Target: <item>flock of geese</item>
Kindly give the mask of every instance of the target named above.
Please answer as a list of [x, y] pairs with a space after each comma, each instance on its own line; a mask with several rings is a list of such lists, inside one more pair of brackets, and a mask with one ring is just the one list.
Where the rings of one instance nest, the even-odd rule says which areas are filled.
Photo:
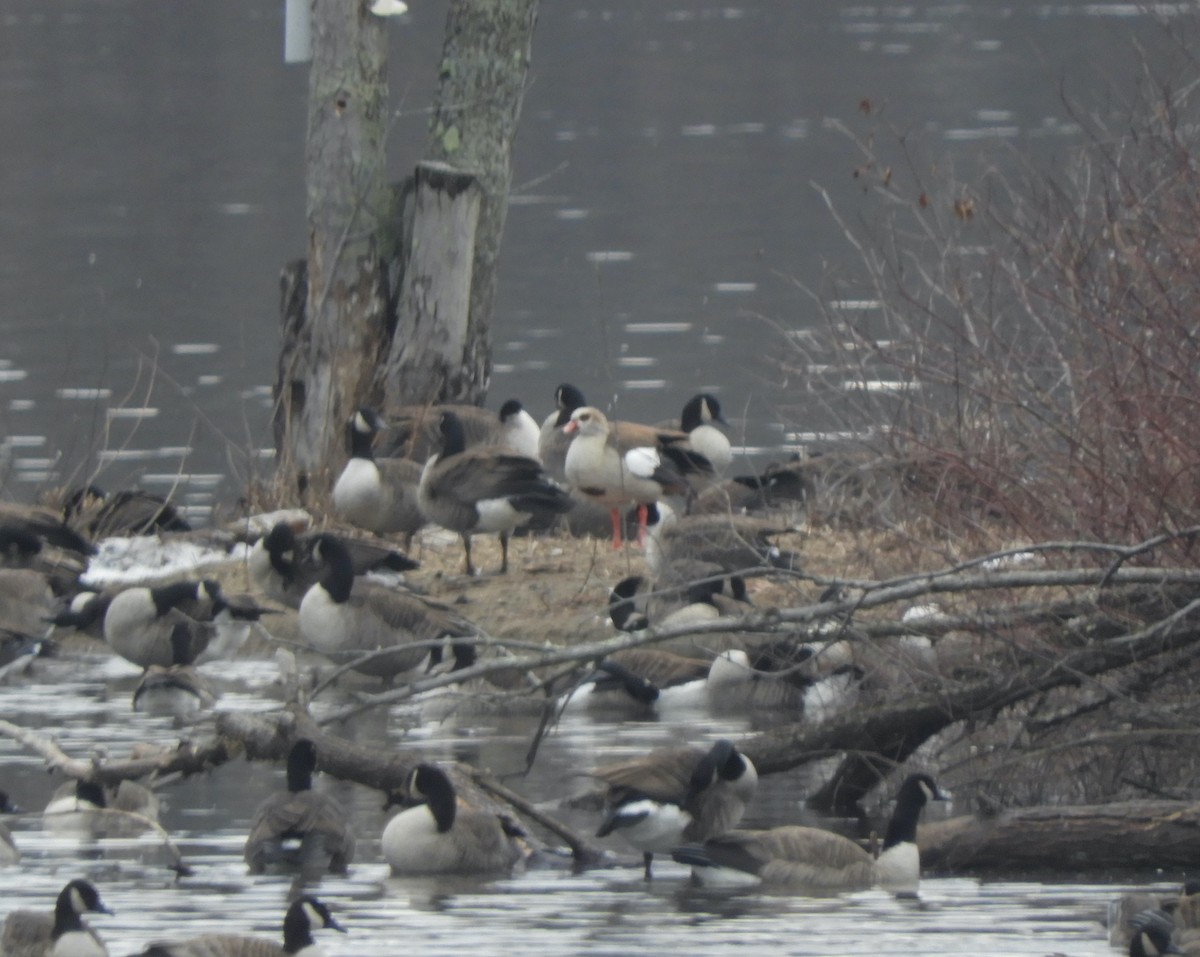
[[[607, 613], [625, 631], [741, 612], [748, 608], [744, 575], [798, 567], [799, 557], [773, 544], [779, 525], [755, 513], [801, 504], [812, 491], [804, 472], [784, 462], [756, 475], [724, 477], [734, 459], [717, 399], [703, 392], [686, 404], [679, 422], [654, 426], [611, 421], [568, 383], [556, 390], [556, 410], [539, 426], [514, 399], [495, 413], [459, 405], [355, 412], [347, 426], [349, 460], [332, 488], [333, 511], [344, 522], [378, 536], [370, 541], [304, 531], [283, 520], [264, 530], [247, 553], [249, 574], [262, 597], [296, 610], [300, 636], [311, 649], [336, 663], [385, 682], [474, 664], [479, 627], [447, 604], [369, 577], [372, 572], [404, 573], [417, 565], [389, 541], [436, 524], [461, 536], [466, 574], [477, 574], [470, 546], [475, 535], [499, 536], [502, 574], [508, 572], [508, 539], [519, 531], [578, 521], [622, 546], [629, 512], [645, 549], [647, 571], [614, 587]], [[0, 509], [0, 667], [10, 669], [43, 652], [46, 621], [100, 638], [116, 654], [145, 670], [133, 696], [133, 708], [187, 719], [212, 706], [216, 696], [195, 665], [235, 656], [268, 608], [252, 597], [227, 595], [212, 578], [89, 592], [79, 583], [97, 535], [166, 534], [187, 529], [169, 502], [131, 491], [110, 496], [90, 487], [68, 497], [64, 511]], [[696, 882], [716, 886], [763, 885], [797, 891], [837, 891], [875, 886], [914, 894], [919, 878], [916, 825], [927, 802], [945, 797], [929, 774], [912, 774], [901, 783], [882, 846], [874, 854], [846, 837], [812, 827], [738, 828], [758, 786], [755, 765], [729, 740], [668, 749], [593, 770], [606, 798], [596, 836], [620, 835], [641, 854], [647, 881], [657, 854], [689, 866]], [[618, 652], [598, 662], [586, 682], [589, 701], [614, 698], [635, 708], [652, 705], [676, 687], [700, 685], [710, 696], [732, 688], [740, 705], [817, 709], [816, 688], [850, 690], [863, 670], [830, 649], [776, 642], [735, 648], [709, 659], [649, 647]], [[465, 802], [447, 769], [421, 762], [389, 802], [402, 805], [380, 834], [381, 855], [395, 874], [504, 873], [531, 860], [531, 844], [515, 819]], [[247, 834], [243, 857], [250, 874], [285, 868], [310, 875], [347, 873], [357, 844], [350, 817], [334, 798], [312, 786], [321, 759], [314, 742], [301, 738], [288, 751], [285, 788], [262, 802]], [[83, 916], [107, 911], [95, 886], [83, 879], [65, 884], [51, 912], [13, 911], [3, 923], [0, 954], [9, 957], [90, 957], [109, 953]], [[320, 955], [314, 931], [343, 929], [322, 901], [306, 895], [289, 904], [280, 942], [234, 935], [210, 935], [150, 945], [140, 957], [249, 957], [273, 954]], [[155, 822], [159, 811], [152, 791], [128, 780], [115, 789], [80, 780], [63, 786], [45, 811], [43, 821], [84, 827], [94, 815], [116, 812]], [[1158, 954], [1184, 944], [1167, 911], [1157, 908], [1131, 916], [1131, 955]], [[17, 859], [11, 835], [0, 825], [0, 862]]]

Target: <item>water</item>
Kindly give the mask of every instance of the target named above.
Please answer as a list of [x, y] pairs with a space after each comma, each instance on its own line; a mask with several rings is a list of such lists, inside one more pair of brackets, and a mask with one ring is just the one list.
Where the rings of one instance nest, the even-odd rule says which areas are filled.
[[[494, 327], [496, 365], [489, 406], [518, 395], [537, 417], [548, 412], [557, 383], [574, 381], [594, 403], [643, 422], [678, 414], [684, 400], [703, 387], [718, 390], [738, 443], [774, 451], [837, 425], [800, 369], [780, 388], [778, 329], [811, 330], [830, 276], [850, 276], [856, 258], [815, 187], [826, 189], [844, 217], [870, 216], [873, 204], [854, 175], [864, 158], [840, 126], [860, 136], [887, 126], [905, 134], [915, 166], [894, 168], [897, 187], [956, 174], [974, 183], [985, 166], [1007, 167], [1015, 153], [1046, 163], [1080, 142], [1080, 127], [1060, 91], [1106, 118], [1117, 116], [1135, 74], [1132, 38], [1154, 52], [1162, 38], [1156, 20], [1133, 4], [964, 2], [952, 4], [677, 0], [667, 3], [549, 0], [542, 4], [520, 134]], [[302, 252], [306, 68], [283, 65], [280, 0], [218, 0], [186, 5], [130, 0], [4, 0], [0, 5], [0, 124], [7, 144], [0, 174], [0, 324], [0, 463], [7, 469], [6, 496], [28, 499], [44, 486], [91, 477], [112, 488], [134, 480], [177, 498], [199, 521], [271, 466], [269, 416], [277, 346], [279, 268]], [[392, 22], [390, 165], [400, 178], [420, 155], [445, 16], [445, 2], [427, 0]]]
[[[324, 778], [320, 780], [348, 807], [360, 841], [349, 876], [326, 879], [312, 889], [332, 907], [350, 935], [324, 934], [322, 943], [330, 955], [394, 955], [399, 950], [434, 954], [497, 953], [622, 955], [672, 949], [696, 955], [723, 954], [736, 945], [770, 949], [771, 953], [820, 955], [937, 952], [950, 955], [1111, 954], [1102, 922], [1106, 904], [1126, 887], [1100, 883], [1045, 884], [934, 876], [923, 880], [919, 901], [901, 901], [876, 890], [819, 899], [748, 892], [730, 896], [691, 888], [685, 867], [657, 859], [653, 883], [642, 881], [640, 859], [618, 840], [610, 846], [629, 866], [574, 873], [566, 867], [536, 869], [499, 879], [392, 877], [380, 857], [379, 838], [385, 820], [381, 793]], [[95, 880], [114, 916], [95, 918], [113, 954], [133, 953], [150, 941], [173, 935], [236, 931], [276, 937], [291, 885], [287, 876], [249, 877], [240, 854], [258, 801], [283, 784], [281, 768], [237, 760], [198, 777], [163, 788], [163, 823], [195, 873], [176, 881], [155, 838], [82, 841], [43, 830], [36, 812], [17, 819], [13, 830], [24, 856], [20, 865], [0, 871], [5, 892], [1, 912], [19, 906], [46, 907], [67, 879], [83, 874]], [[573, 709], [544, 743], [531, 773], [520, 777], [534, 719], [494, 716], [415, 722], [413, 706], [365, 715], [347, 734], [360, 744], [375, 743], [381, 749], [416, 748], [429, 759], [468, 761], [506, 775], [507, 784], [538, 803], [587, 789], [582, 774], [595, 765], [658, 746], [745, 733], [747, 721], [686, 710], [658, 721], [613, 723]], [[3, 689], [6, 719], [33, 729], [53, 729], [57, 743], [72, 757], [99, 752], [121, 757], [136, 742], [173, 746], [182, 734], [167, 721], [129, 712], [129, 696], [137, 669], [109, 659], [47, 662], [27, 683]], [[226, 688], [219, 707], [228, 710], [272, 709], [274, 668], [269, 661], [245, 661], [203, 667]], [[4, 784], [24, 808], [39, 809], [60, 780], [45, 774], [41, 758], [0, 737]], [[745, 822], [752, 826], [800, 820], [809, 778], [799, 773], [766, 777]], [[596, 826], [595, 812], [557, 809], [558, 816], [587, 834]], [[203, 727], [182, 736], [200, 739]]]

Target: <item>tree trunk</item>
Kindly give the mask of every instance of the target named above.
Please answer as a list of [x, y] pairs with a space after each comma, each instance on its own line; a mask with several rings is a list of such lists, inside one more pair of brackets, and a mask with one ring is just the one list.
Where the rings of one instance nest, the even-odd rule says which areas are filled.
[[[408, 309], [464, 295], [463, 289], [444, 293], [432, 289], [404, 299], [381, 387], [388, 405], [437, 401], [482, 402], [488, 388], [491, 370], [490, 324], [495, 300], [496, 268], [511, 181], [511, 153], [520, 114], [538, 5], [537, 0], [451, 0], [438, 90], [426, 157], [475, 175], [481, 188], [470, 270], [458, 270], [457, 280], [470, 285], [465, 326], [434, 334], [429, 320], [458, 322], [445, 308], [435, 308], [432, 314], [409, 314]], [[410, 262], [428, 239], [418, 218], [410, 251]], [[424, 344], [434, 341], [440, 367], [432, 370], [421, 367], [428, 357]], [[409, 336], [418, 335], [420, 348], [410, 348]], [[410, 281], [415, 289], [425, 280], [419, 276]]]
[[[446, 384], [456, 381], [461, 374], [470, 334], [470, 295], [481, 195], [474, 175], [439, 162], [422, 162], [416, 169], [412, 234], [420, 239], [412, 245], [405, 265], [399, 302], [398, 321], [387, 361], [378, 369], [383, 382], [403, 383], [404, 397], [443, 397]], [[387, 404], [401, 400], [394, 395]]]
[[384, 151], [388, 100], [385, 21], [371, 14], [362, 0], [313, 0], [313, 61], [310, 69], [309, 124], [306, 150], [308, 227], [307, 294], [302, 318], [289, 317], [295, 341], [286, 342], [287, 368], [281, 368], [277, 387], [280, 413], [287, 424], [282, 466], [325, 486], [330, 466], [342, 457], [342, 427], [353, 407], [370, 399], [373, 361], [385, 347], [388, 321], [387, 279], [380, 258], [380, 229], [391, 211], [391, 195], [385, 182]]

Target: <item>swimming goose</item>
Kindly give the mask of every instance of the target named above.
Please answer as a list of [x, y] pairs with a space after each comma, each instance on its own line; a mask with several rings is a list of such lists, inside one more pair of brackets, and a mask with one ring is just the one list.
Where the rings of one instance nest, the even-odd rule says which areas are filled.
[[1170, 915], [1176, 928], [1200, 928], [1200, 881], [1190, 880], [1183, 885], [1178, 895], [1163, 895], [1146, 892], [1136, 892], [1125, 894], [1109, 903], [1107, 911], [1107, 921], [1110, 943], [1126, 952], [1134, 935], [1133, 920], [1145, 911], [1163, 911]]
[[332, 498], [335, 513], [344, 521], [378, 535], [403, 534], [410, 539], [426, 523], [417, 502], [417, 485], [420, 479], [421, 467], [416, 461], [407, 458], [375, 457], [372, 447], [377, 434], [385, 425], [374, 409], [363, 407], [354, 414], [347, 427], [350, 444], [350, 457], [333, 487]]
[[731, 445], [727, 437], [714, 423], [725, 424], [717, 398], [710, 393], [699, 393], [689, 400], [683, 407], [680, 425], [683, 432], [687, 433], [690, 447], [710, 462], [715, 473], [720, 476], [729, 466], [733, 458]]
[[[389, 680], [428, 662], [430, 666], [442, 663], [442, 648], [412, 647], [416, 643], [476, 635], [475, 627], [448, 607], [415, 594], [355, 578], [349, 554], [339, 538], [327, 533], [318, 536], [313, 555], [327, 568], [320, 581], [308, 589], [300, 605], [298, 615], [301, 636], [311, 648], [339, 663], [348, 663], [372, 652], [386, 652], [354, 665], [355, 671]], [[470, 646], [451, 643], [457, 664], [462, 667], [473, 650]]]
[[289, 906], [284, 917], [282, 947], [277, 943], [256, 937], [230, 934], [210, 934], [184, 940], [151, 944], [137, 957], [277, 957], [282, 954], [291, 957], [323, 957], [324, 952], [317, 944], [313, 936], [313, 930], [325, 928], [345, 933], [345, 928], [337, 922], [327, 906], [315, 897], [303, 896]]
[[116, 785], [103, 786], [96, 782], [79, 779], [65, 782], [56, 789], [43, 812], [42, 825], [51, 830], [63, 832], [105, 831], [123, 833], [137, 832], [158, 823], [161, 803], [153, 790], [133, 780], [122, 780]]
[[853, 840], [815, 827], [787, 826], [764, 830], [733, 831], [675, 849], [671, 854], [677, 862], [692, 865], [694, 878], [706, 885], [743, 885], [760, 883], [786, 889], [831, 891], [867, 888], [877, 885], [899, 893], [915, 893], [919, 882], [920, 866], [916, 838], [919, 816], [928, 801], [944, 799], [932, 778], [926, 774], [910, 775], [900, 787], [879, 856], [875, 857]]
[[23, 909], [13, 911], [7, 917], [0, 933], [0, 952], [7, 957], [107, 957], [108, 951], [101, 939], [81, 918], [85, 912], [109, 914], [113, 913], [102, 903], [96, 887], [86, 880], [76, 879], [68, 883], [59, 894], [52, 914]]
[[73, 880], [60, 891], [52, 914], [38, 910], [15, 910], [5, 918], [4, 931], [0, 932], [0, 953], [6, 957], [108, 957], [108, 950], [98, 934], [83, 922], [83, 914], [113, 914], [102, 902], [96, 887], [86, 880]]
[[663, 440], [663, 434], [649, 427], [620, 423], [621, 429], [614, 427], [603, 413], [593, 407], [585, 406], [575, 410], [562, 431], [574, 437], [566, 454], [565, 475], [573, 490], [584, 498], [610, 507], [614, 547], [620, 548], [622, 541], [620, 508], [632, 505], [638, 506], [639, 526], [644, 527], [646, 506], [669, 494], [687, 494], [688, 490], [684, 475], [710, 466], [679, 445]]
[[213, 580], [186, 580], [156, 587], [136, 586], [124, 589], [112, 597], [104, 616], [103, 634], [105, 640], [115, 653], [140, 666], [169, 666], [178, 659], [175, 643], [176, 625], [184, 624], [186, 637], [185, 663], [192, 664], [205, 648], [215, 633], [211, 619], [226, 606], [219, 584]]
[[781, 549], [771, 540], [789, 530], [753, 516], [731, 515], [679, 515], [666, 502], [658, 502], [648, 511], [645, 556], [648, 567], [655, 576], [664, 576], [673, 562], [682, 559], [707, 562], [728, 573], [743, 572], [758, 569], [797, 569], [801, 566], [798, 553]]
[[555, 481], [566, 482], [565, 465], [566, 455], [572, 440], [572, 436], [563, 432], [563, 428], [567, 423], [575, 410], [588, 404], [580, 390], [571, 384], [563, 383], [558, 386], [555, 392], [555, 409], [543, 422], [539, 431], [538, 456], [547, 472]]
[[[288, 522], [279, 522], [250, 549], [247, 562], [250, 579], [268, 598], [290, 607], [297, 609], [307, 589], [320, 579], [325, 567], [311, 555], [318, 536], [314, 534], [298, 535]], [[402, 573], [419, 567], [419, 562], [409, 558], [401, 552], [362, 540], [342, 538], [350, 556], [356, 577], [373, 571]]]
[[471, 535], [481, 533], [498, 533], [502, 551], [501, 574], [508, 571], [508, 539], [514, 529], [535, 520], [545, 521], [570, 510], [572, 504], [569, 492], [549, 479], [536, 459], [517, 454], [502, 447], [476, 446], [467, 449], [461, 423], [454, 413], [444, 412], [439, 423], [443, 441], [441, 451], [430, 456], [422, 472], [418, 495], [420, 507], [428, 520], [460, 534], [464, 545], [466, 574], [476, 574], [471, 557]]
[[508, 872], [526, 856], [523, 832], [508, 817], [460, 803], [447, 772], [433, 765], [420, 763], [411, 774], [406, 788], [409, 799], [424, 802], [400, 812], [389, 820], [382, 833], [381, 850], [394, 874], [465, 873], [480, 874]]
[[257, 808], [244, 849], [244, 858], [252, 874], [262, 874], [269, 865], [297, 866], [309, 875], [328, 871], [335, 874], [345, 874], [355, 851], [355, 837], [349, 826], [347, 813], [333, 797], [312, 789], [312, 780], [318, 757], [315, 745], [309, 739], [300, 739], [293, 744], [287, 759], [287, 790], [273, 794]]
[[607, 785], [606, 803], [609, 810], [597, 833], [597, 838], [619, 831], [629, 843], [643, 852], [645, 879], [650, 880], [653, 854], [669, 852], [683, 841], [701, 841], [735, 827], [755, 792], [758, 778], [754, 764], [728, 740], [718, 740], [708, 751], [695, 747], [655, 750], [643, 757], [597, 769], [592, 773]]
[[1198, 957], [1200, 953], [1200, 929], [1180, 926], [1171, 914], [1162, 909], [1143, 910], [1128, 921], [1132, 932], [1128, 952], [1131, 957], [1160, 957], [1167, 954], [1179, 954], [1185, 957]]
[[[10, 865], [19, 862], [21, 855], [11, 832], [5, 824], [0, 823], [0, 865]], [[0, 791], [0, 814], [12, 814], [20, 812], [20, 808], [12, 803], [7, 792]]]
[[187, 662], [191, 654], [191, 638], [189, 625], [177, 623], [173, 629], [170, 639], [175, 661], [168, 667], [153, 665], [146, 669], [132, 693], [132, 709], [136, 712], [157, 716], [170, 716], [182, 721], [194, 719], [199, 711], [209, 709], [215, 704], [216, 694], [210, 682]]

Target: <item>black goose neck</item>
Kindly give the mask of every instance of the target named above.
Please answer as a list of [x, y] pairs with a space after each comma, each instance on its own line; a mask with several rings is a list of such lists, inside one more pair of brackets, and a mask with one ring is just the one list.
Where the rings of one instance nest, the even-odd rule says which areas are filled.
[[896, 804], [885, 835], [883, 850], [904, 842], [915, 843], [920, 814], [927, 801], [927, 796], [921, 784], [910, 779], [901, 788], [897, 795]]
[[376, 431], [371, 417], [366, 410], [359, 410], [351, 419], [347, 427], [347, 439], [351, 457], [373, 460], [373, 444]]
[[197, 597], [199, 582], [186, 580], [151, 589], [151, 594], [158, 614], [162, 615], [174, 608], [184, 601]]
[[271, 568], [289, 582], [293, 580], [295, 572], [295, 566], [294, 559], [288, 557], [289, 552], [293, 554], [296, 547], [296, 539], [293, 530], [285, 523], [279, 523], [270, 531], [264, 539], [263, 544], [268, 556]]
[[572, 385], [565, 383], [560, 385], [556, 391], [556, 404], [559, 411], [555, 426], [561, 427], [569, 421], [573, 412], [577, 409], [586, 406], [586, 400], [581, 391]]
[[289, 753], [287, 764], [287, 786], [289, 792], [294, 793], [311, 790], [313, 773], [316, 768], [316, 748], [308, 739], [303, 739], [294, 745]]
[[318, 544], [320, 558], [326, 565], [326, 571], [321, 580], [321, 584], [336, 603], [343, 603], [349, 599], [353, 585], [354, 575], [353, 565], [348, 551], [343, 543], [333, 535], [321, 535]]
[[441, 769], [427, 765], [420, 765], [415, 775], [417, 789], [424, 798], [427, 806], [436, 823], [439, 833], [445, 833], [451, 830], [455, 822], [457, 807], [456, 795], [450, 779]]
[[283, 924], [283, 930], [284, 952], [288, 954], [296, 954], [315, 943], [309, 918], [305, 908], [305, 901], [301, 900], [294, 903], [286, 912]]
[[682, 409], [681, 420], [681, 429], [685, 432], [690, 432], [703, 423], [702, 407], [704, 399], [704, 395], [697, 395], [688, 401]]
[[466, 446], [463, 426], [458, 416], [451, 412], [443, 412], [440, 423], [440, 431], [443, 439], [442, 450], [442, 459], [462, 453]]

